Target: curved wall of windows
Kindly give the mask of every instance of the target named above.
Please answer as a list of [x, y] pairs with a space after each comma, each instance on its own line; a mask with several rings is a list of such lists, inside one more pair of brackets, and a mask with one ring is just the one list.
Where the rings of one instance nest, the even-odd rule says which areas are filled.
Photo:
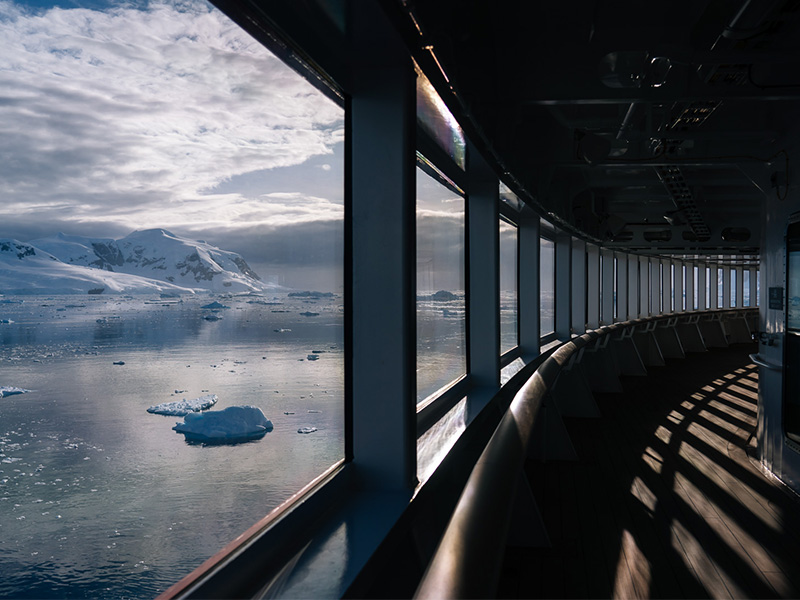
[[[0, 153], [15, 158], [1, 164], [0, 263], [3, 380], [0, 437], [0, 595], [58, 596], [66, 589], [83, 596], [154, 596], [258, 522], [268, 537], [273, 520], [258, 521], [308, 486], [335, 499], [374, 491], [382, 506], [368, 517], [401, 512], [502, 384], [544, 349], [601, 324], [691, 309], [757, 304], [760, 276], [755, 267], [723, 257], [650, 256], [597, 245], [542, 219], [525, 201], [526, 193], [501, 184], [436, 93], [433, 85], [401, 50], [396, 64], [353, 73], [354, 90], [333, 88], [326, 76], [309, 74], [314, 86], [208, 4], [193, 2], [59, 9], [38, 3], [5, 2], [0, 13], [0, 51], [12, 66], [0, 69], [0, 85], [11, 100], [0, 104]], [[157, 415], [183, 399], [208, 405], [203, 415], [219, 415], [227, 407], [254, 406], [272, 422], [245, 435], [185, 436], [171, 428], [184, 417]], [[348, 540], [333, 537], [320, 555], [353, 562]], [[29, 265], [21, 277], [8, 267], [10, 257]], [[370, 19], [363, 37], [371, 44], [377, 21]], [[358, 476], [329, 486], [348, 470]]]

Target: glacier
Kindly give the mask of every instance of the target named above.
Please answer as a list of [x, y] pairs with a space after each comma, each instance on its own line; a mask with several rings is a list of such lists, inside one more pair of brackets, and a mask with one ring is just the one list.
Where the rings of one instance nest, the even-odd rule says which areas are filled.
[[217, 394], [209, 394], [193, 399], [167, 402], [152, 406], [146, 410], [150, 413], [171, 416], [184, 416], [207, 409], [216, 404], [218, 400]]
[[176, 432], [184, 434], [186, 441], [213, 444], [242, 442], [261, 438], [268, 432], [273, 430], [273, 424], [257, 406], [232, 406], [220, 411], [215, 411], [200, 413], [192, 413], [185, 415], [183, 423], [177, 423], [173, 428]]

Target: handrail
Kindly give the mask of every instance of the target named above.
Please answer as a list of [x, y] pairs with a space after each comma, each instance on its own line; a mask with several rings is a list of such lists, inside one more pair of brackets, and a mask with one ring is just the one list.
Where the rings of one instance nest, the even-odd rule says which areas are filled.
[[[415, 598], [429, 599], [452, 598], [488, 598], [495, 596], [509, 527], [511, 506], [537, 418], [544, 404], [546, 395], [552, 388], [561, 370], [581, 349], [598, 342], [602, 337], [629, 327], [669, 321], [676, 315], [669, 314], [617, 323], [587, 332], [562, 344], [536, 370], [515, 396], [473, 469], [443, 536], [415, 594]], [[712, 311], [691, 311], [696, 315]]]

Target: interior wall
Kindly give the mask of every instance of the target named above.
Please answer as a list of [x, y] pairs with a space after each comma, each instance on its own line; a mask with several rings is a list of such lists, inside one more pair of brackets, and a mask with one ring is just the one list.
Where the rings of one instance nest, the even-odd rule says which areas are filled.
[[[760, 324], [759, 358], [766, 366], [759, 366], [759, 407], [757, 435], [760, 459], [763, 465], [796, 491], [800, 492], [800, 451], [786, 443], [784, 434], [782, 408], [784, 371], [785, 311], [786, 266], [785, 237], [787, 225], [791, 214], [800, 211], [800, 193], [791, 189], [785, 199], [780, 200], [774, 190], [770, 190], [766, 195], [762, 220], [761, 249]], [[770, 307], [769, 288], [780, 288], [781, 308]]]

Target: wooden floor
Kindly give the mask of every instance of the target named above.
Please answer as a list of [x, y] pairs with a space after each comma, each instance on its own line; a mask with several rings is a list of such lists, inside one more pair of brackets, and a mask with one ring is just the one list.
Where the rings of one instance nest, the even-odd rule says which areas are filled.
[[529, 461], [525, 469], [551, 539], [551, 549], [507, 548], [499, 593], [499, 597], [532, 598], [764, 598], [769, 597], [800, 598], [800, 504], [778, 484], [765, 477], [747, 455], [754, 454], [758, 372], [747, 356], [758, 349], [749, 345], [697, 354], [650, 371], [649, 377], [624, 379], [624, 394], [595, 394], [603, 416], [599, 419], [567, 419], [566, 423], [580, 462], [551, 461], [545, 464]]

